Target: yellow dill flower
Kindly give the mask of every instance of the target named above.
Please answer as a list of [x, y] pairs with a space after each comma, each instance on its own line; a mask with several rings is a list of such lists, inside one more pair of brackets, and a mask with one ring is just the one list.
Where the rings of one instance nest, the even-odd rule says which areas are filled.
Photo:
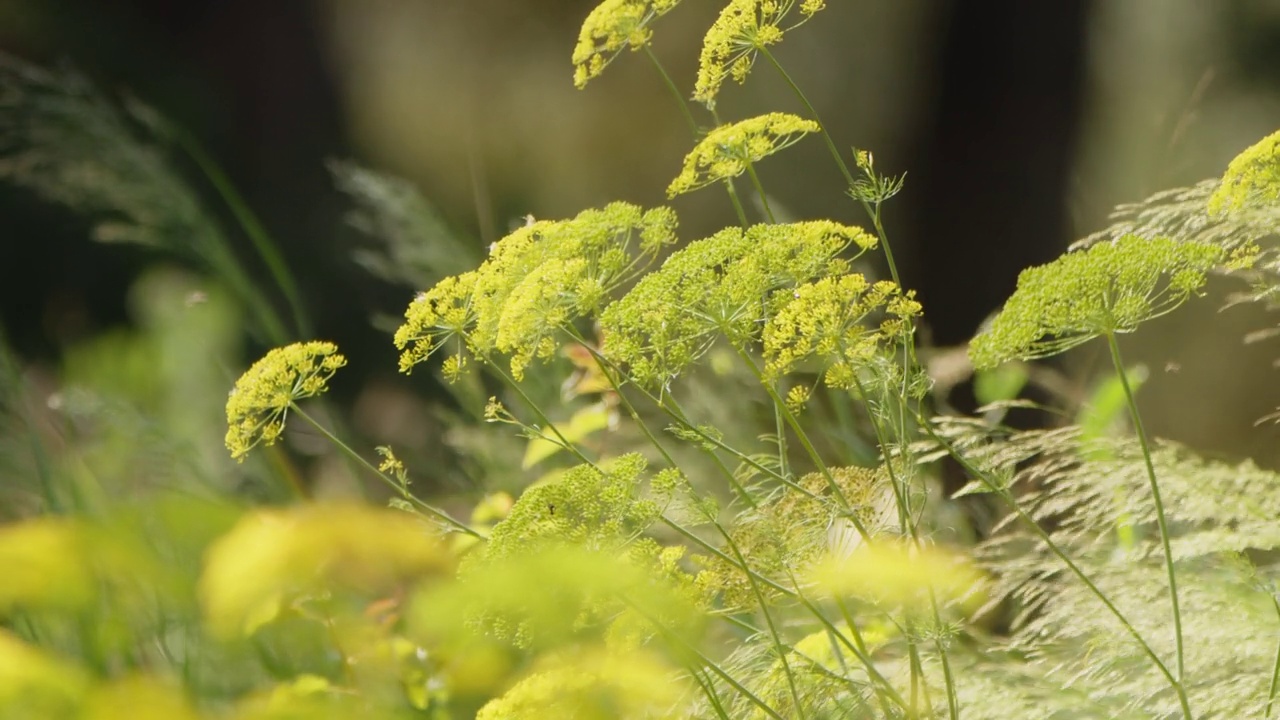
[[649, 26], [655, 19], [667, 13], [678, 4], [680, 0], [605, 0], [588, 15], [581, 28], [578, 41], [573, 52], [572, 61], [575, 67], [574, 82], [576, 87], [583, 88], [587, 82], [601, 74], [606, 66], [627, 46], [636, 51], [646, 46], [653, 35]]
[[672, 254], [658, 270], [646, 276], [622, 299], [606, 308], [600, 318], [605, 356], [629, 368], [630, 376], [645, 384], [663, 386], [704, 354], [718, 337], [726, 337], [737, 348], [746, 348], [756, 340], [765, 321], [779, 306], [773, 291], [794, 286], [822, 277], [845, 274], [849, 262], [837, 256], [852, 245], [860, 252], [875, 247], [876, 239], [859, 228], [826, 221], [755, 225], [747, 230], [728, 228]]
[[248, 514], [209, 548], [199, 583], [199, 593], [206, 621], [214, 634], [224, 637], [250, 633], [276, 616], [284, 604], [307, 593], [347, 591], [369, 596], [392, 590], [398, 583], [430, 571], [445, 570], [450, 562], [442, 545], [424, 524], [403, 512], [357, 505], [307, 505], [276, 511], [256, 511]]
[[498, 698], [489, 702], [476, 715], [477, 720], [543, 720], [547, 718], [573, 718], [579, 720], [637, 720], [668, 716], [672, 707], [680, 698], [683, 688], [673, 680], [677, 670], [651, 651], [640, 649], [618, 652], [600, 647], [544, 657], [531, 673]]
[[1172, 311], [1204, 286], [1209, 271], [1224, 261], [1226, 253], [1222, 247], [1198, 242], [1180, 242], [1165, 238], [1146, 239], [1133, 234], [1066, 254], [1049, 264], [1025, 269], [1019, 276], [1016, 289], [990, 327], [972, 340], [968, 353], [976, 369], [987, 369], [1013, 359], [1026, 360], [1052, 356], [1102, 335], [1132, 332], [1141, 323]]
[[754, 163], [793, 144], [806, 134], [819, 131], [820, 127], [816, 122], [785, 113], [771, 113], [712, 129], [684, 159], [681, 171], [666, 189], [669, 198], [701, 188], [723, 179], [735, 177], [745, 172], [749, 163]]
[[327, 383], [337, 369], [345, 365], [346, 361], [332, 342], [310, 341], [274, 349], [254, 364], [237, 381], [228, 398], [226, 407], [228, 427], [225, 443], [233, 458], [240, 460], [258, 443], [273, 444], [282, 433], [288, 410], [295, 401], [321, 394], [327, 390]]
[[[824, 379], [829, 386], [845, 389], [855, 388], [858, 370], [874, 356], [882, 345], [894, 341], [908, 331], [911, 319], [920, 314], [921, 307], [910, 292], [904, 296], [897, 285], [890, 281], [870, 283], [860, 274], [849, 274], [836, 278], [823, 278], [796, 288], [776, 315], [765, 326], [763, 340], [767, 374], [775, 377], [787, 373], [797, 364], [810, 357], [817, 357], [825, 364]], [[878, 326], [869, 326], [865, 321], [872, 315], [886, 316]]]
[[81, 717], [80, 708], [91, 682], [87, 674], [77, 667], [22, 641], [7, 630], [0, 628], [0, 717], [13, 718], [58, 718]]
[[730, 0], [706, 34], [700, 56], [694, 99], [714, 108], [715, 98], [725, 78], [731, 76], [739, 83], [745, 82], [758, 51], [782, 40], [784, 33], [802, 24], [825, 6], [824, 0], [804, 0], [799, 3], [799, 18], [789, 26], [783, 28], [783, 23], [797, 4], [794, 0]]
[[1246, 149], [1231, 161], [1224, 175], [1220, 186], [1209, 199], [1208, 210], [1211, 215], [1218, 216], [1242, 209], [1251, 204], [1268, 204], [1280, 201], [1280, 131], [1277, 131]]
[[647, 210], [620, 201], [598, 209], [590, 209], [569, 220], [532, 222], [495, 243], [488, 259], [477, 270], [444, 281], [414, 301], [406, 312], [406, 323], [396, 332], [395, 345], [401, 350], [400, 369], [407, 373], [452, 339], [457, 339], [456, 359], [445, 366], [452, 381], [467, 365], [463, 350], [485, 361], [495, 353], [509, 354], [512, 376], [519, 381], [532, 360], [554, 356], [565, 329], [576, 320], [599, 311], [617, 288], [634, 280], [657, 256], [663, 247], [675, 242], [676, 214], [666, 206]]

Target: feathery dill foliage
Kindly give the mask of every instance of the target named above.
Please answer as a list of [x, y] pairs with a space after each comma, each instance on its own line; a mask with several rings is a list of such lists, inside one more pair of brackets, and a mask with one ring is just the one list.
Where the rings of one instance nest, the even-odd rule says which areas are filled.
[[[826, 6], [824, 0], [802, 0], [797, 9], [795, 0], [730, 0], [706, 34], [699, 60], [699, 68], [693, 96], [695, 100], [713, 108], [716, 97], [725, 79], [731, 77], [740, 84], [744, 83], [759, 52], [781, 41], [785, 33], [801, 25]], [[798, 9], [799, 18], [792, 16], [792, 11]]]
[[536, 358], [550, 358], [558, 347], [561, 333], [579, 318], [592, 315], [608, 302], [613, 291], [635, 279], [675, 237], [676, 214], [665, 206], [647, 210], [622, 202], [583, 212], [571, 220], [530, 222], [493, 245], [488, 259], [476, 270], [447, 278], [412, 302], [406, 312], [406, 321], [395, 334], [395, 346], [401, 350], [400, 369], [406, 373], [452, 341], [454, 350], [445, 363], [445, 376], [456, 379], [468, 366], [468, 355], [487, 361], [495, 353], [510, 354], [510, 371], [516, 380], [523, 378], [525, 368]]
[[601, 74], [607, 65], [625, 48], [629, 47], [636, 52], [647, 46], [652, 38], [651, 22], [675, 8], [680, 0], [605, 0], [588, 15], [581, 28], [578, 41], [573, 51], [572, 60], [575, 67], [574, 84], [579, 88], [585, 87], [588, 82]]
[[1113, 242], [1096, 244], [1086, 250], [1068, 253], [1052, 263], [1023, 270], [1019, 277], [1017, 289], [991, 325], [972, 341], [969, 352], [976, 368], [990, 368], [1009, 360], [1042, 358], [1056, 354], [1100, 336], [1133, 331], [1141, 323], [1171, 312], [1205, 285], [1208, 272], [1221, 264], [1227, 254], [1220, 246], [1161, 238], [1149, 239], [1127, 235]]
[[818, 278], [843, 275], [849, 271], [849, 260], [839, 256], [849, 247], [860, 253], [876, 246], [876, 239], [859, 228], [826, 221], [755, 225], [745, 230], [731, 226], [710, 237], [693, 242], [670, 256], [659, 269], [647, 275], [629, 292], [600, 315], [605, 355], [627, 367], [629, 375], [643, 384], [663, 387], [704, 354], [718, 337], [724, 336], [734, 348], [747, 349], [758, 339], [764, 322], [777, 313], [790, 296], [789, 289]]
[[347, 363], [332, 342], [310, 341], [273, 349], [255, 363], [238, 379], [227, 400], [226, 411], [228, 426], [225, 443], [233, 458], [242, 461], [249, 451], [259, 443], [274, 444], [282, 432], [289, 409], [297, 401], [318, 395], [326, 391], [328, 382], [336, 371]]
[[790, 146], [807, 134], [820, 131], [818, 123], [789, 114], [774, 112], [716, 128], [706, 135], [685, 158], [680, 174], [668, 185], [667, 196], [671, 198], [743, 174], [751, 164]]
[[[1186, 689], [1197, 717], [1249, 717], [1265, 706], [1277, 647], [1274, 629], [1279, 620], [1272, 596], [1277, 569], [1272, 555], [1280, 543], [1274, 520], [1280, 509], [1280, 477], [1247, 461], [1234, 464], [1203, 460], [1181, 445], [1161, 441], [1152, 453], [1171, 527], [1187, 644]], [[1008, 657], [993, 655], [960, 671], [960, 693], [969, 717], [1006, 717], [1008, 707], [1037, 707], [1035, 717], [1178, 717], [1179, 704], [1167, 682], [1140, 652], [1113, 615], [1096, 610], [1097, 598], [1063, 569], [1061, 559], [1023, 525], [1009, 521], [974, 552], [994, 580], [980, 617], [1009, 606], [1015, 610]], [[1141, 448], [1129, 438], [1083, 439], [1079, 427], [995, 434], [981, 421], [952, 418], [937, 425], [939, 433], [988, 472], [1007, 476], [1010, 488], [1022, 488], [1026, 510], [1105, 593], [1162, 657], [1173, 657], [1174, 645], [1164, 601], [1167, 590], [1156, 517]], [[1054, 673], [1031, 672], [1046, 665], [1058, 668]]]

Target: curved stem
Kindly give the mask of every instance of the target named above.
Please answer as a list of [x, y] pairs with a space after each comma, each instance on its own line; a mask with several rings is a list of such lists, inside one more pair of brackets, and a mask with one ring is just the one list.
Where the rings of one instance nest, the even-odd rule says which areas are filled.
[[769, 223], [776, 223], [774, 215], [769, 204], [768, 198], [765, 192], [752, 163], [746, 160], [745, 166], [752, 183], [761, 201], [764, 212]]
[[[826, 145], [850, 188], [854, 187], [855, 179], [841, 155], [825, 124], [813, 106], [798, 85], [786, 71], [767, 47], [758, 47], [760, 53], [772, 64], [805, 107], [813, 120], [818, 123]], [[872, 220], [881, 239], [882, 250], [885, 254], [892, 280], [901, 287], [900, 279], [890, 246], [885, 239], [878, 212], [865, 200], [860, 200], [867, 214]]]
[[917, 422], [934, 441], [959, 463], [964, 471], [979, 480], [1002, 499], [1018, 517], [1048, 548], [1071, 571], [1120, 623], [1125, 630], [1157, 668], [1177, 694], [1184, 718], [1193, 720], [1188, 699], [1180, 679], [1176, 678], [1139, 632], [1109, 598], [1051, 537], [1036, 520], [1025, 511], [1007, 488], [994, 481], [968, 461], [955, 446], [940, 436], [924, 418], [916, 415]]
[[1170, 536], [1163, 504], [1152, 459], [1146, 432], [1121, 357], [1118, 344], [1113, 333], [1107, 333], [1106, 337], [1114, 367], [1123, 388], [1130, 414], [1140, 445], [1156, 512], [1169, 586], [1175, 632], [1177, 677], [1180, 683], [1184, 678], [1184, 658], [1183, 633], [1174, 562], [1170, 546]]
[[[1263, 720], [1270, 720], [1271, 716], [1271, 712], [1276, 696], [1278, 687], [1280, 687], [1280, 645], [1278, 645], [1269, 686], [1266, 705], [1264, 711]], [[1273, 593], [1271, 598], [1278, 617], [1280, 617], [1280, 602]]]
[[291, 405], [292, 410], [320, 432], [360, 466], [366, 469], [387, 484], [405, 499], [426, 513], [452, 528], [482, 540], [488, 540], [487, 536], [456, 519], [445, 511], [421, 500], [384, 473], [304, 411], [295, 405]]

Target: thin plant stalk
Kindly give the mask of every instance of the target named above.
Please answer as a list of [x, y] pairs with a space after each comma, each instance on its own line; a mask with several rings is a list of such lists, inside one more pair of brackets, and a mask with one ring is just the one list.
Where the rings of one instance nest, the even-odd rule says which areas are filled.
[[749, 570], [746, 560], [738, 546], [729, 533], [722, 532], [726, 542], [741, 566], [748, 569], [746, 577], [763, 615], [771, 638], [788, 683], [788, 688], [798, 716], [803, 720], [805, 716], [802, 703], [797, 689], [794, 675], [779, 633], [769, 610], [768, 604]]
[[[692, 115], [688, 101], [683, 97], [665, 68], [649, 46], [646, 44], [642, 46], [646, 54], [661, 77], [665, 85], [675, 100], [695, 140], [700, 134], [698, 126]], [[724, 184], [739, 221], [744, 228], [749, 224], [746, 215], [731, 178], [726, 178]]]
[[1008, 488], [994, 481], [968, 461], [960, 451], [939, 435], [925, 419], [917, 415], [917, 422], [933, 440], [961, 465], [965, 472], [978, 479], [1003, 500], [1025, 525], [1031, 529], [1057, 558], [1065, 564], [1068, 568], [1108, 610], [1120, 623], [1175, 691], [1184, 717], [1188, 720], [1193, 718], [1186, 693], [1181, 681], [1173, 674], [1139, 632], [1110, 599], [1033, 518], [1021, 506]]
[[755, 170], [753, 164], [749, 160], [745, 162], [746, 170], [753, 186], [756, 190], [761, 201], [764, 212], [767, 219], [770, 224], [776, 223], [775, 217], [771, 209], [767, 195]]
[[480, 540], [488, 540], [487, 536], [453, 517], [445, 511], [418, 498], [399, 483], [385, 474], [330, 431], [326, 427], [297, 406], [291, 404], [290, 408], [316, 429], [355, 462], [375, 475], [413, 505], [453, 529], [472, 536]]
[[[1263, 720], [1270, 720], [1272, 709], [1277, 693], [1278, 688], [1280, 688], [1280, 644], [1278, 644], [1268, 691], [1267, 701], [1263, 715]], [[1280, 617], [1280, 599], [1279, 601], [1273, 592], [1271, 598], [1278, 617]]]
[[1177, 677], [1180, 683], [1184, 680], [1184, 655], [1182, 623], [1173, 557], [1170, 546], [1170, 536], [1146, 432], [1123, 363], [1114, 333], [1107, 333], [1106, 337], [1115, 369], [1124, 390], [1129, 411], [1140, 445], [1148, 478], [1156, 513], [1168, 580], [1175, 632]]

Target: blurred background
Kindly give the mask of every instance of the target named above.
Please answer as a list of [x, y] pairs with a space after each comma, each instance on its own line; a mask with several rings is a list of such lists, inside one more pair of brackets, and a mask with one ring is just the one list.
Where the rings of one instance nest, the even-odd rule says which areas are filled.
[[[656, 72], [642, 57], [626, 54], [583, 91], [573, 88], [570, 53], [593, 0], [289, 0], [0, 0], [0, 51], [7, 55], [8, 95], [0, 88], [0, 319], [12, 369], [31, 407], [66, 409], [71, 385], [135, 386], [142, 395], [215, 414], [198, 431], [211, 458], [220, 451], [220, 394], [194, 387], [228, 388], [241, 369], [277, 341], [258, 306], [221, 298], [195, 236], [217, 232], [267, 306], [287, 316], [292, 302], [306, 309], [307, 320], [280, 333], [334, 340], [352, 361], [334, 383], [334, 408], [365, 447], [392, 442], [422, 462], [439, 461], [452, 417], [431, 407], [466, 404], [425, 373], [399, 376], [388, 331], [421, 285], [469, 266], [524, 217], [559, 218], [614, 200], [657, 205], [693, 139]], [[1103, 228], [1112, 206], [1219, 175], [1236, 152], [1280, 127], [1280, 0], [1064, 0], [1048, 3], [911, 0], [831, 0], [814, 21], [786, 37], [777, 55], [814, 103], [840, 146], [872, 150], [880, 171], [907, 174], [905, 190], [888, 205], [887, 226], [908, 285], [920, 291], [933, 344], [961, 345], [1012, 290], [1019, 269], [1054, 258], [1074, 239]], [[1276, 324], [1258, 312], [1218, 312], [1220, 297], [1160, 321], [1133, 346], [1129, 359], [1151, 369], [1143, 397], [1154, 433], [1273, 465], [1280, 461], [1276, 431], [1252, 423], [1275, 408], [1274, 344], [1243, 344], [1245, 333]], [[94, 152], [61, 140], [27, 101], [50, 86], [80, 86], [87, 104], [127, 120], [95, 137], [181, 137], [161, 173], [150, 150], [120, 161], [149, 177], [132, 214], [61, 190], [89, 187], [101, 198], [132, 191], [95, 168]], [[762, 178], [786, 216], [864, 223], [820, 141], [811, 138], [761, 165]], [[654, 49], [683, 91], [691, 92], [701, 39], [721, 3], [687, 0], [655, 26]], [[718, 109], [726, 120], [801, 107], [777, 75], [761, 64], [744, 86], [726, 85]], [[735, 221], [723, 194], [707, 191], [677, 198], [684, 239], [695, 239]], [[186, 224], [142, 221], [147, 204], [179, 184], [191, 191]], [[292, 298], [254, 249], [254, 235], [271, 238], [298, 285]], [[28, 146], [46, 128], [63, 170], [35, 179], [49, 164]], [[143, 351], [129, 343], [159, 327], [187, 333]], [[457, 456], [435, 464], [439, 483], [466, 483]], [[199, 384], [181, 372], [202, 359], [219, 359]], [[420, 254], [407, 259], [386, 235], [417, 242]], [[167, 390], [157, 364], [165, 356], [175, 369]], [[1085, 351], [1072, 371], [1084, 377], [1092, 361]]]

